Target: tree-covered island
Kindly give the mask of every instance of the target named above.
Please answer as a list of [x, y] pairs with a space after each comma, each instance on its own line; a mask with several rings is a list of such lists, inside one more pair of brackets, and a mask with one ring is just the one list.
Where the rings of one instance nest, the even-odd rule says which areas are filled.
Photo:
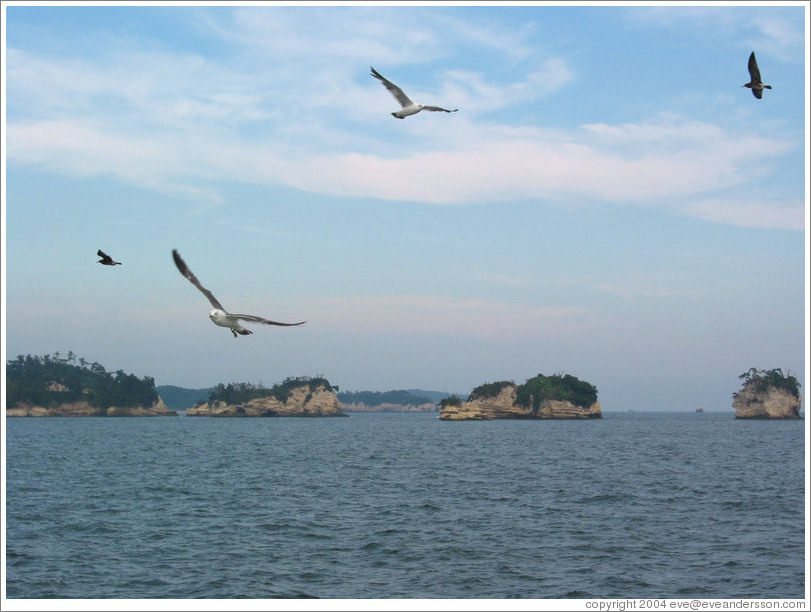
[[6, 362], [6, 416], [175, 416], [176, 412], [168, 409], [162, 401], [155, 388], [154, 379], [148, 376], [141, 378], [120, 370], [109, 372], [98, 362], [91, 363], [69, 351], [63, 358], [58, 351], [52, 355], [39, 356], [21, 355]]
[[260, 384], [240, 383], [218, 384], [211, 392], [207, 401], [199, 403], [185, 413], [189, 416], [238, 417], [259, 416], [263, 417], [284, 416], [348, 416], [341, 410], [336, 393], [339, 387], [331, 385], [327, 379], [322, 376], [311, 377], [302, 376], [289, 378], [269, 388]]
[[480, 385], [471, 392], [466, 402], [454, 396], [440, 401], [440, 420], [480, 420], [509, 418], [516, 419], [590, 419], [602, 417], [596, 387], [571, 375], [562, 373], [549, 376], [539, 374], [519, 386], [512, 381], [499, 381]]

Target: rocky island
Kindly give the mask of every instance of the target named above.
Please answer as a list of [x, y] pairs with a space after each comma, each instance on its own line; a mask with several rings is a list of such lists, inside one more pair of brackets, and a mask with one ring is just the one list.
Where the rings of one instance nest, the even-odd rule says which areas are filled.
[[736, 409], [735, 419], [799, 419], [802, 398], [799, 392], [799, 382], [793, 375], [784, 375], [781, 369], [775, 369], [767, 371], [751, 368], [748, 372], [742, 374], [738, 377], [744, 380], [742, 388], [734, 394], [732, 406]]
[[153, 379], [149, 377], [140, 378], [119, 370], [114, 373], [107, 372], [101, 364], [88, 362], [70, 353], [63, 359], [58, 353], [41, 357], [21, 356], [6, 363], [6, 417], [52, 416], [177, 416], [177, 412], [169, 409], [157, 393]]
[[511, 381], [503, 381], [481, 385], [472, 391], [466, 402], [454, 397], [440, 401], [440, 420], [536, 419], [589, 419], [602, 418], [601, 408], [597, 398], [597, 388], [570, 375], [557, 375], [547, 376], [540, 374], [520, 386]]
[[325, 378], [296, 377], [287, 379], [282, 383], [267, 388], [246, 383], [231, 383], [227, 385], [220, 384], [211, 393], [207, 402], [201, 402], [186, 412], [186, 416], [229, 417], [315, 417], [348, 416], [341, 409], [335, 389]]

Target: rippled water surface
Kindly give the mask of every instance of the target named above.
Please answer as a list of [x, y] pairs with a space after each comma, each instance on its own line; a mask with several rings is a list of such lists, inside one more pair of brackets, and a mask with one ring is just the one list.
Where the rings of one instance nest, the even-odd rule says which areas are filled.
[[796, 598], [804, 597], [804, 422], [736, 421], [731, 414], [607, 413], [598, 421], [527, 421], [441, 422], [435, 414], [354, 414], [349, 418], [274, 419], [148, 418], [7, 418], [7, 594], [9, 598], [431, 598], [747, 597]]

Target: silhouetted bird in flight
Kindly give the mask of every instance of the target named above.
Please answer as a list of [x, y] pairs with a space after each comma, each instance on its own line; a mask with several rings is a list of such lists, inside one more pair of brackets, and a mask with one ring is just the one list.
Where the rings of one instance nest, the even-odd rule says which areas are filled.
[[764, 85], [762, 82], [754, 51], [749, 55], [748, 66], [748, 70], [750, 74], [750, 82], [743, 85], [742, 87], [746, 87], [751, 89], [754, 96], [758, 99], [762, 99], [763, 89], [772, 89], [771, 85]]
[[116, 265], [122, 265], [121, 262], [116, 262], [108, 255], [102, 251], [98, 249], [97, 254], [101, 259], [97, 262], [103, 265], [113, 266]]
[[269, 325], [286, 326], [294, 326], [301, 325], [307, 321], [292, 323], [283, 323], [269, 320], [253, 315], [228, 313], [211, 292], [202, 286], [196, 277], [190, 270], [177, 251], [173, 249], [172, 253], [175, 264], [183, 276], [184, 276], [205, 295], [214, 308], [210, 312], [209, 316], [214, 324], [224, 327], [228, 327], [236, 339], [237, 334], [246, 335], [253, 333], [239, 324], [238, 320], [242, 320], [261, 323]]
[[431, 111], [452, 112], [457, 112], [458, 109], [449, 110], [441, 107], [425, 105], [413, 102], [403, 91], [402, 89], [381, 75], [371, 66], [371, 75], [381, 81], [388, 90], [402, 106], [402, 110], [390, 113], [396, 118], [403, 119], [407, 116], [413, 115], [423, 110]]

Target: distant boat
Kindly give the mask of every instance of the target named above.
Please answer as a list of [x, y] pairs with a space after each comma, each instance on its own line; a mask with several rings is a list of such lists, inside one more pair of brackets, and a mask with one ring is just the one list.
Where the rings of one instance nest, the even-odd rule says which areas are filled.
[[697, 413], [703, 413], [704, 411], [703, 407], [701, 406], [700, 406], [695, 409], [696, 414]]

